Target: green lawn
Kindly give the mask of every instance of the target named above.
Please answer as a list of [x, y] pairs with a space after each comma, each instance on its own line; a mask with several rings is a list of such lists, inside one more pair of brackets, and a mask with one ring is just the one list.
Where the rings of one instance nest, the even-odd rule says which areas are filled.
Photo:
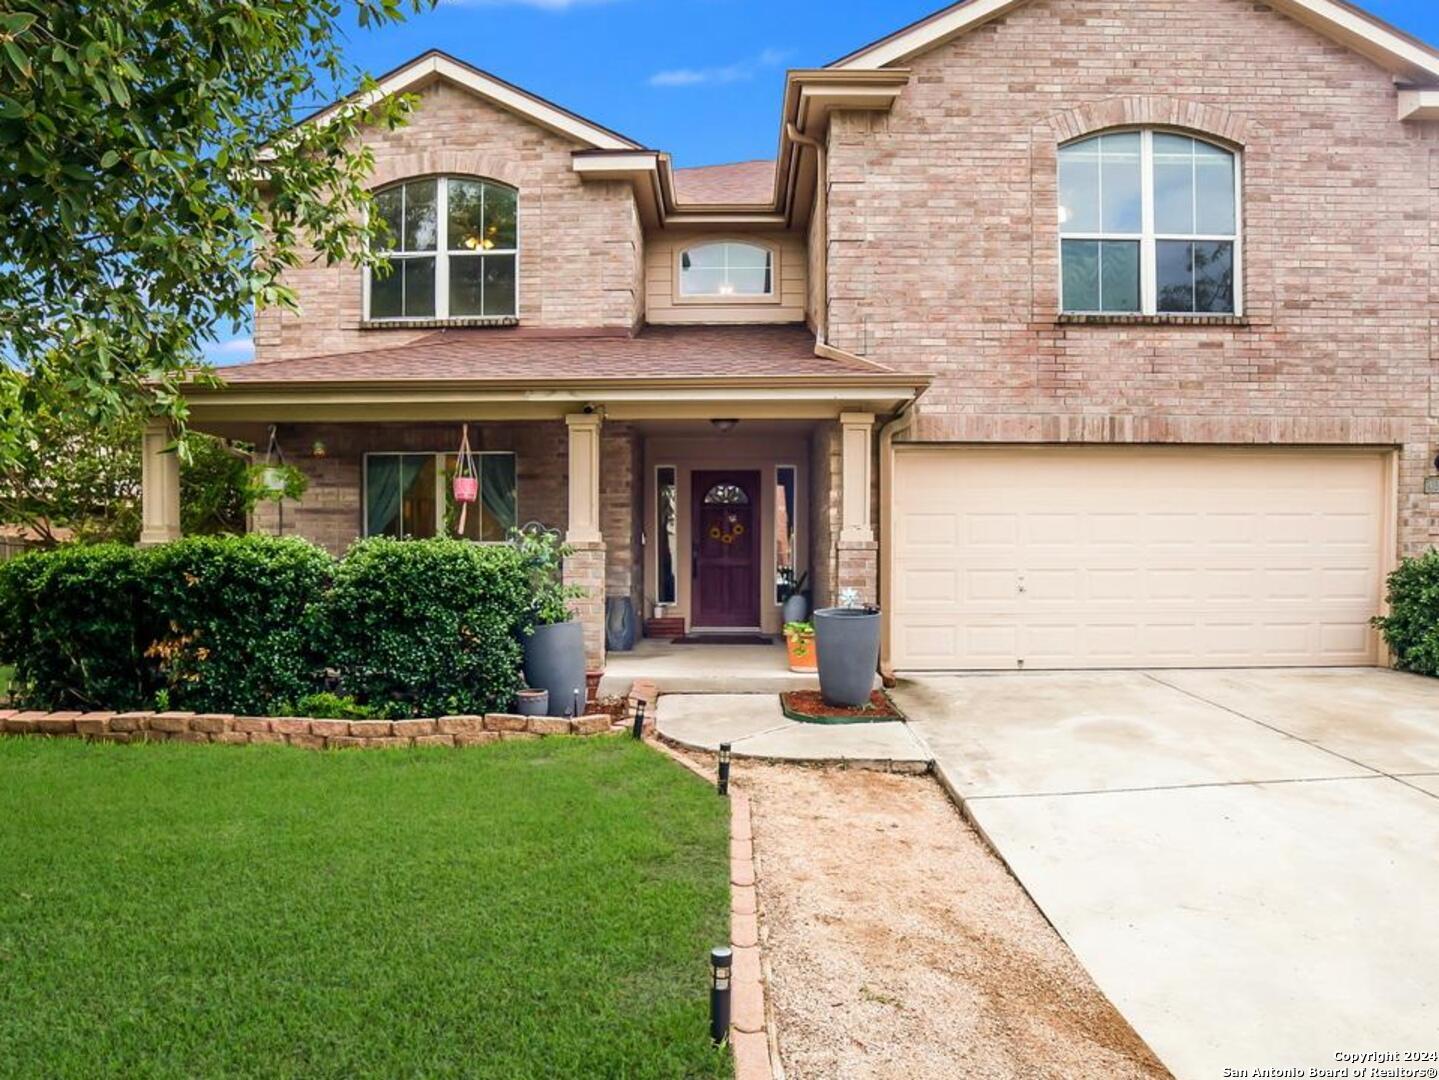
[[692, 1077], [728, 1076], [728, 1057], [707, 1044], [708, 948], [728, 941], [727, 803], [696, 777], [630, 739], [546, 740], [473, 749], [318, 753], [281, 747], [87, 744], [79, 741], [0, 738], [0, 1072], [7, 1076], [259, 1076]]

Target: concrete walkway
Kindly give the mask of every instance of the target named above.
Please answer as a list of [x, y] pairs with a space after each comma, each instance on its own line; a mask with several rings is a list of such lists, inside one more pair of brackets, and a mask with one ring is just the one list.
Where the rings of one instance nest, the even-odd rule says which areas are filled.
[[1233, 1069], [1336, 1067], [1336, 1053], [1435, 1047], [1439, 1011], [1439, 682], [1391, 672], [1368, 670], [1129, 672], [926, 678], [903, 683], [894, 696], [935, 758], [935, 769], [1120, 1011], [1180, 1080], [1209, 1080]]
[[904, 722], [840, 725], [807, 724], [791, 720], [783, 715], [777, 694], [667, 694], [659, 698], [657, 724], [659, 735], [683, 747], [713, 752], [723, 743], [730, 742], [734, 756], [809, 763], [846, 763], [850, 765], [891, 770], [924, 771], [931, 756]]

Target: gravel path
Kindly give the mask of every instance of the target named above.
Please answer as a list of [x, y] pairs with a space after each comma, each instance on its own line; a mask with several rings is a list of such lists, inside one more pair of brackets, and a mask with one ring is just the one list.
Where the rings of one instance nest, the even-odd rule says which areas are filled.
[[770, 994], [778, 1022], [779, 1045], [788, 1080], [871, 1077], [1066, 1080], [1170, 1076], [1105, 998], [1031, 901], [929, 777], [743, 764], [735, 774], [752, 794], [764, 954], [771, 968]]

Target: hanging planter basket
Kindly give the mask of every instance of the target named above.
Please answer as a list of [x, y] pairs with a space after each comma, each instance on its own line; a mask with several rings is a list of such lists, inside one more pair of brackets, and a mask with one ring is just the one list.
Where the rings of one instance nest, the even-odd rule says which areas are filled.
[[260, 470], [259, 477], [260, 485], [267, 491], [282, 493], [286, 491], [289, 478], [286, 470], [281, 466], [272, 466], [265, 466]]

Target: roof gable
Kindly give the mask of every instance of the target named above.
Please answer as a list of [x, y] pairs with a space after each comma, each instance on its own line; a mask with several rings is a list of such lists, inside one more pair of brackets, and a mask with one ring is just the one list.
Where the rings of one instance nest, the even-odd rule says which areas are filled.
[[[1396, 76], [1423, 84], [1439, 84], [1439, 51], [1343, 0], [1263, 0], [1268, 6], [1369, 58]], [[1030, 0], [962, 0], [834, 62], [828, 67], [843, 70], [875, 69], [903, 63], [1018, 8]]]
[[438, 50], [431, 50], [378, 78], [374, 90], [333, 104], [305, 119], [302, 123], [324, 123], [346, 104], [368, 105], [394, 95], [409, 92], [436, 81], [443, 81], [462, 88], [499, 107], [572, 140], [589, 149], [624, 150], [643, 149], [643, 145]]

